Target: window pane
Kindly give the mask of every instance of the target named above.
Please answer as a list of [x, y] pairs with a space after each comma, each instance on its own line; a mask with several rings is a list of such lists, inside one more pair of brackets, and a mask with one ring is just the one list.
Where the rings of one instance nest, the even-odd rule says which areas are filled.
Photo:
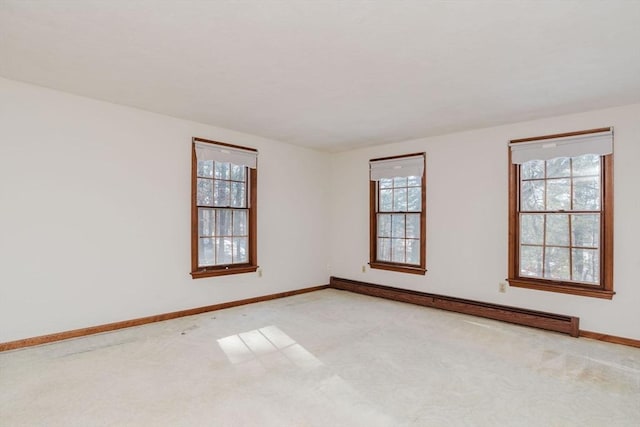
[[570, 176], [570, 167], [571, 165], [570, 158], [566, 157], [559, 158], [553, 159], [547, 161], [547, 178], [568, 177]]
[[573, 280], [583, 282], [598, 284], [599, 282], [599, 272], [600, 268], [599, 261], [599, 251], [590, 249], [572, 249], [573, 267]]
[[214, 239], [206, 238], [198, 239], [198, 266], [210, 266], [215, 264]]
[[405, 263], [405, 239], [392, 239], [392, 262]]
[[401, 238], [405, 237], [405, 215], [392, 215], [392, 237]]
[[216, 238], [216, 264], [232, 264], [232, 239], [228, 237], [223, 238]]
[[553, 245], [568, 246], [570, 242], [569, 235], [569, 216], [562, 214], [548, 214], [546, 217], [546, 245]]
[[521, 179], [535, 179], [544, 178], [545, 166], [545, 162], [541, 160], [534, 160], [523, 163], [521, 166], [520, 173], [521, 171]]
[[397, 188], [393, 190], [394, 201], [393, 202], [393, 211], [407, 211], [407, 188], [401, 188], [399, 189]]
[[377, 260], [382, 261], [391, 261], [391, 239], [385, 238], [379, 238], [377, 248]]
[[387, 190], [380, 190], [379, 211], [386, 212], [391, 212], [393, 209], [393, 190], [389, 189]]
[[520, 276], [542, 277], [542, 247], [521, 245], [520, 250]]
[[406, 262], [410, 264], [414, 264], [419, 265], [420, 263], [420, 240], [406, 240]]
[[600, 175], [601, 165], [601, 159], [599, 155], [592, 154], [588, 154], [573, 158], [572, 160], [573, 176]]
[[544, 181], [523, 181], [521, 187], [521, 210], [526, 211], [537, 211], [544, 210]]
[[232, 236], [232, 210], [226, 209], [218, 209], [217, 212], [216, 235], [220, 237], [223, 236]]
[[379, 186], [381, 189], [384, 188], [392, 188], [393, 184], [393, 180], [389, 178], [384, 178], [379, 180]]
[[238, 181], [245, 181], [245, 168], [246, 167], [233, 164], [231, 164], [231, 180]]
[[233, 263], [244, 263], [248, 262], [248, 253], [247, 249], [248, 243], [248, 238], [233, 238]]
[[217, 179], [221, 179], [228, 180], [230, 177], [230, 163], [215, 162], [215, 170], [214, 177]]
[[247, 211], [241, 210], [234, 210], [233, 213], [233, 236], [248, 236], [248, 218]]
[[521, 214], [520, 219], [520, 242], [523, 244], [543, 244], [544, 218], [544, 214]]
[[391, 237], [391, 214], [378, 214], [378, 237]]
[[245, 183], [239, 182], [231, 182], [231, 207], [245, 207], [246, 205]]
[[197, 181], [197, 202], [196, 202], [198, 206], [213, 206], [213, 181], [209, 179], [202, 179], [198, 178]]
[[545, 247], [545, 265], [544, 278], [562, 280], [570, 280], [569, 257], [569, 248]]
[[555, 179], [546, 181], [547, 183], [547, 210], [570, 210], [570, 179]]
[[227, 207], [230, 203], [229, 197], [230, 193], [229, 181], [223, 181], [215, 180], [214, 189], [214, 206]]
[[411, 187], [421, 187], [422, 185], [422, 181], [421, 177], [415, 176], [410, 176], [412, 177], [408, 177], [408, 186]]
[[205, 209], [199, 208], [198, 210], [199, 220], [198, 224], [199, 228], [199, 236], [214, 236], [215, 218], [215, 210], [211, 209]]
[[421, 211], [421, 187], [408, 188], [408, 211], [417, 212]]
[[573, 246], [599, 247], [600, 243], [600, 214], [584, 214], [582, 215], [572, 215], [572, 236]]
[[395, 177], [397, 178], [393, 178], [394, 187], [406, 187], [407, 185], [407, 178], [405, 177]]
[[599, 177], [592, 177], [578, 178], [574, 179], [574, 192], [573, 196], [574, 210], [600, 210], [600, 178]]
[[406, 214], [406, 238], [413, 238], [420, 239], [420, 214]]
[[213, 161], [209, 160], [208, 160], [203, 161], [201, 160], [197, 162], [197, 176], [200, 177], [204, 177], [213, 178], [213, 171], [214, 167], [213, 165]]

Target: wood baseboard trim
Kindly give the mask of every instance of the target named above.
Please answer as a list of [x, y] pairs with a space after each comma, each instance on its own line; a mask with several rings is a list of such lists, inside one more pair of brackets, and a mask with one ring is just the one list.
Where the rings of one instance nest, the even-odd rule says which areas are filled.
[[580, 337], [603, 341], [605, 342], [624, 345], [634, 347], [640, 348], [640, 340], [609, 335], [601, 333], [583, 330], [580, 330], [579, 333]]
[[385, 286], [334, 277], [330, 277], [330, 287], [362, 294], [429, 307], [482, 317], [527, 326], [569, 334], [573, 337], [579, 337], [579, 317], [569, 316], [537, 311], [514, 307], [476, 301]]
[[0, 343], [0, 352], [49, 343], [74, 338], [101, 333], [162, 321], [188, 316], [244, 305], [297, 295], [316, 291], [328, 288], [329, 284], [273, 294], [195, 308], [167, 313], [134, 319], [106, 324], [34, 337], [8, 342]]

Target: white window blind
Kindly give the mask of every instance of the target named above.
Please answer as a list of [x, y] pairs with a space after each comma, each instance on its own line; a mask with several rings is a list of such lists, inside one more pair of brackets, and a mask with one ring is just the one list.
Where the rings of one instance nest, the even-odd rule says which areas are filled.
[[424, 155], [417, 155], [415, 156], [384, 160], [370, 160], [370, 181], [376, 181], [386, 178], [404, 177], [415, 176], [421, 177], [424, 172]]
[[246, 150], [208, 143], [195, 142], [196, 156], [197, 160], [212, 160], [218, 162], [227, 162], [242, 166], [246, 166], [253, 169], [257, 169], [257, 151]]
[[510, 143], [512, 164], [521, 164], [531, 160], [547, 160], [560, 157], [574, 157], [586, 154], [606, 155], [613, 153], [613, 129], [607, 131], [573, 136], [536, 140], [534, 141]]

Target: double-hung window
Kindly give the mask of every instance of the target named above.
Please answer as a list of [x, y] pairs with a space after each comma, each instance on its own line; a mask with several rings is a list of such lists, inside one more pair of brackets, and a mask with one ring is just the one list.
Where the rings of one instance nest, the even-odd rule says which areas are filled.
[[191, 274], [193, 278], [197, 278], [230, 274], [252, 272], [257, 270], [256, 231], [257, 150], [198, 138], [193, 138], [192, 147], [192, 216], [191, 220], [192, 248]]
[[425, 243], [426, 238], [425, 181], [425, 153], [407, 155], [375, 159], [370, 160], [370, 267], [380, 269], [424, 275], [426, 262]]
[[610, 299], [613, 295], [613, 136], [610, 127], [585, 131], [516, 140], [510, 142], [509, 221], [509, 284], [514, 286]]

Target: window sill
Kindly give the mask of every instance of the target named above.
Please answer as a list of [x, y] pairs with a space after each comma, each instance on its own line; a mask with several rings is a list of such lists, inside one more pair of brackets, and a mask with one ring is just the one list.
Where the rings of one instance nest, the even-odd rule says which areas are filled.
[[422, 275], [425, 275], [427, 270], [423, 268], [415, 266], [411, 266], [400, 264], [396, 264], [376, 262], [369, 263], [371, 269], [381, 269], [391, 271]]
[[250, 265], [244, 264], [236, 266], [216, 267], [211, 267], [191, 272], [192, 279], [196, 279], [210, 277], [222, 276], [226, 275], [239, 274], [254, 272], [260, 267], [256, 265]]
[[561, 282], [553, 282], [530, 279], [516, 278], [514, 279], [507, 279], [510, 286], [561, 293], [612, 300], [614, 293], [616, 292], [613, 291], [596, 288], [585, 285], [585, 286], [568, 284]]

